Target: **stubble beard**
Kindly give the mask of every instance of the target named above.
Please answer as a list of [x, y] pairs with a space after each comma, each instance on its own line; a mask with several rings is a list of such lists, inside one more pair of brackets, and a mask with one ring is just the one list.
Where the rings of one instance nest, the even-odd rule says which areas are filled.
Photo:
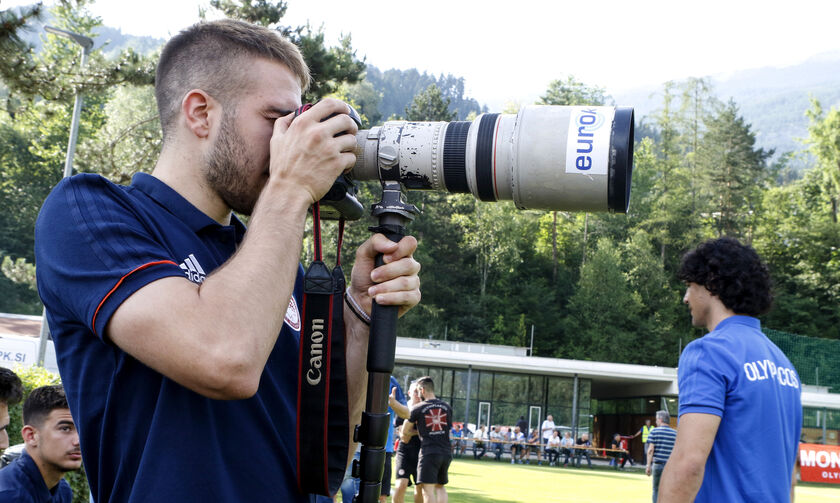
[[226, 204], [231, 209], [242, 214], [251, 215], [262, 187], [255, 187], [249, 184], [246, 174], [248, 170], [245, 164], [249, 162], [244, 140], [237, 131], [233, 115], [225, 113], [218, 137], [210, 154], [206, 159], [205, 168], [205, 177], [208, 184]]

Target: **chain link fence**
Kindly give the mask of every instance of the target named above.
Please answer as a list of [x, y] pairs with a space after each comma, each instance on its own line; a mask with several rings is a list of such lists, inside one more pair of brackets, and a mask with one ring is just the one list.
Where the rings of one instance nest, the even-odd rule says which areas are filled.
[[763, 332], [784, 352], [796, 369], [802, 382], [809, 385], [827, 386], [830, 392], [840, 393], [840, 340], [822, 338], [808, 337], [771, 329], [763, 328]]

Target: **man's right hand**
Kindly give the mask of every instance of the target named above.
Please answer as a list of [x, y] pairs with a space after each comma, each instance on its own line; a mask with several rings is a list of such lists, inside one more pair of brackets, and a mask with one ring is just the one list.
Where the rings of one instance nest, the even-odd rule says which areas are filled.
[[332, 186], [337, 177], [343, 172], [353, 167], [356, 160], [355, 154], [357, 125], [349, 115], [350, 110], [347, 104], [337, 99], [324, 99], [296, 118], [293, 113], [275, 120], [273, 135], [270, 142], [270, 173], [269, 184], [276, 186], [280, 185], [299, 190], [306, 191], [311, 204], [321, 199]]

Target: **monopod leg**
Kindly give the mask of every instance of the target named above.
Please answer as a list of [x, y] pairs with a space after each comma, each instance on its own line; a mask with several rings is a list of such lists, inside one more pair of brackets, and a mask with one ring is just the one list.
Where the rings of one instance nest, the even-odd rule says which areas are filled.
[[[387, 412], [390, 378], [394, 366], [398, 310], [397, 306], [381, 306], [373, 302], [372, 307], [370, 332], [366, 366], [368, 371], [367, 398], [360, 425], [355, 430], [354, 440], [362, 443], [359, 462], [354, 461], [353, 475], [360, 478], [359, 492], [354, 499], [354, 503], [376, 503], [379, 499], [385, 459], [385, 445], [387, 441], [390, 416]], [[398, 242], [405, 234], [405, 226], [419, 212], [414, 206], [404, 202], [399, 183], [386, 181], [383, 185], [382, 201], [373, 206], [372, 215], [379, 218], [379, 226], [369, 229], [374, 232], [380, 232], [393, 241]], [[376, 259], [377, 268], [385, 263], [380, 254]]]

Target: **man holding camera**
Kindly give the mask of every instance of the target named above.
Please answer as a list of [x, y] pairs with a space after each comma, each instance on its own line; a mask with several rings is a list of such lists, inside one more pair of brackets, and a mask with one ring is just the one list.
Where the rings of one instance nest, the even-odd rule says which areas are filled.
[[[357, 127], [343, 102], [327, 98], [293, 120], [310, 76], [297, 47], [271, 30], [234, 20], [200, 23], [176, 35], [163, 49], [157, 69], [155, 89], [163, 132], [162, 152], [151, 175], [136, 173], [130, 187], [117, 186], [96, 175], [77, 175], [61, 182], [44, 204], [35, 229], [39, 292], [45, 304], [70, 407], [78, 427], [92, 491], [96, 502], [161, 500], [165, 501], [307, 501], [296, 488], [295, 449], [297, 377], [301, 314], [302, 270], [299, 260], [308, 208], [328, 191], [339, 174], [353, 166]], [[376, 234], [358, 249], [345, 300], [365, 311], [358, 315], [345, 304], [347, 378], [351, 426], [357, 423], [363, 405], [368, 328], [365, 317], [373, 303], [398, 306], [401, 314], [420, 302], [418, 264], [412, 257], [417, 242], [409, 236], [396, 243]], [[251, 215], [248, 232], [232, 211]], [[374, 270], [374, 257], [382, 253], [385, 265]]]
[[758, 316], [770, 308], [772, 300], [770, 272], [753, 249], [731, 238], [720, 238], [703, 243], [683, 257], [678, 277], [687, 284], [684, 301], [689, 307], [693, 326], [707, 328], [709, 333], [687, 345], [680, 358], [678, 370], [679, 392], [679, 423], [674, 447], [662, 473], [659, 490], [659, 501], [668, 503], [685, 501], [712, 502], [726, 501], [787, 502], [793, 499], [793, 484], [802, 417], [800, 380], [788, 358], [762, 333]]

